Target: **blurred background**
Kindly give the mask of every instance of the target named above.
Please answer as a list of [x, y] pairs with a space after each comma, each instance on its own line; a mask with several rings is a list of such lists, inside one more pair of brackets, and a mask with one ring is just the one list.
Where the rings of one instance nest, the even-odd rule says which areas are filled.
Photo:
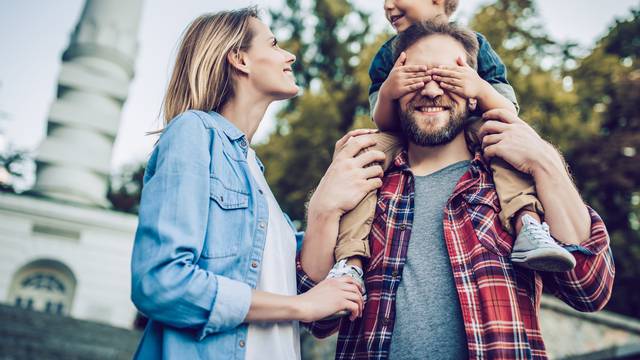
[[[129, 302], [129, 261], [144, 166], [156, 138], [144, 134], [160, 127], [159, 110], [180, 35], [190, 20], [202, 13], [257, 4], [282, 46], [298, 56], [294, 68], [302, 92], [297, 98], [271, 106], [252, 144], [265, 164], [267, 178], [283, 209], [303, 227], [304, 202], [330, 162], [333, 145], [342, 134], [355, 127], [373, 127], [368, 111], [368, 65], [377, 50], [393, 33], [384, 16], [381, 0], [280, 0], [220, 2], [216, 1], [122, 0], [0, 1], [0, 248], [0, 359], [55, 358], [131, 358], [146, 319]], [[604, 218], [610, 233], [617, 270], [613, 296], [604, 313], [579, 314], [550, 297], [543, 298], [541, 324], [551, 358], [593, 359], [640, 358], [640, 168], [638, 164], [640, 143], [640, 5], [637, 1], [463, 0], [453, 19], [485, 35], [508, 68], [508, 76], [521, 104], [521, 116], [564, 153], [581, 194]], [[303, 358], [310, 359], [332, 358], [336, 339], [317, 341], [303, 333]]]

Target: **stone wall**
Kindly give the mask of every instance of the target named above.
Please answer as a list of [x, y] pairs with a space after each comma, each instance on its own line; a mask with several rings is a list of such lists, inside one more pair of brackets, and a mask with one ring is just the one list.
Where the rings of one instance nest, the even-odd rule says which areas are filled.
[[0, 305], [0, 360], [55, 359], [73, 360], [88, 359], [96, 360], [105, 359], [131, 359], [137, 347], [141, 334], [140, 332], [114, 327], [107, 325], [60, 316], [21, 309], [5, 305]]

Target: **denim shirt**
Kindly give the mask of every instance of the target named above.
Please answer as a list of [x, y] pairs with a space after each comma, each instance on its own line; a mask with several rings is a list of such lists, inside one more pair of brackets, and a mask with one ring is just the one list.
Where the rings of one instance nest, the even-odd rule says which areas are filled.
[[[252, 290], [258, 281], [268, 224], [268, 205], [263, 193], [251, 175], [246, 158], [249, 145], [245, 135], [230, 122], [217, 113], [190, 110], [173, 119], [162, 134], [151, 156], [146, 169], [132, 259], [132, 301], [149, 319], [135, 359], [213, 358], [244, 359], [248, 326], [243, 322], [249, 310]], [[302, 240], [302, 233], [296, 232], [298, 250]]]

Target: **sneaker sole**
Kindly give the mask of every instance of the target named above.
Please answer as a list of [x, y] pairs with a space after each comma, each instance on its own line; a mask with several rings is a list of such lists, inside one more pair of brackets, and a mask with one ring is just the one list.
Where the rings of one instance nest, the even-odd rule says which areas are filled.
[[575, 267], [576, 261], [574, 257], [567, 251], [561, 248], [559, 249], [536, 249], [524, 252], [516, 252], [512, 253], [511, 258], [512, 262], [518, 265], [535, 271], [558, 272], [566, 272], [571, 270]]

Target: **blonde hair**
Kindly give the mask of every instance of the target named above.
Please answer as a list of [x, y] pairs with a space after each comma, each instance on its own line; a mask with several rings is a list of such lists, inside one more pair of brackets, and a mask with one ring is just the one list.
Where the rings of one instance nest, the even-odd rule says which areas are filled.
[[249, 48], [252, 39], [254, 35], [249, 26], [250, 18], [258, 18], [258, 9], [254, 6], [235, 10], [202, 15], [195, 19], [184, 32], [180, 45], [176, 60], [163, 102], [162, 111], [165, 127], [176, 116], [189, 109], [207, 111], [220, 111], [227, 101], [234, 96], [234, 85], [232, 79], [234, 69], [227, 59], [229, 53]]

